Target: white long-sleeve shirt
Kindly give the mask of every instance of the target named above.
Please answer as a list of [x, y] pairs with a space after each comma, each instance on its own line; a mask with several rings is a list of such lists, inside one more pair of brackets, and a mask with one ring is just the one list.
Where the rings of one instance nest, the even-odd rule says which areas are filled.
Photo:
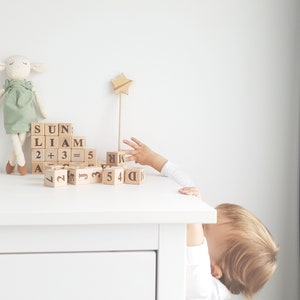
[[[206, 240], [205, 238], [203, 244], [191, 247], [186, 247], [187, 258], [186, 259], [186, 300], [226, 300], [231, 299], [231, 295], [226, 287], [217, 279], [212, 276], [211, 273], [210, 259]], [[161, 170], [161, 174], [170, 178], [183, 187], [189, 186], [191, 187], [195, 185], [189, 176], [178, 168], [175, 164], [168, 161]]]

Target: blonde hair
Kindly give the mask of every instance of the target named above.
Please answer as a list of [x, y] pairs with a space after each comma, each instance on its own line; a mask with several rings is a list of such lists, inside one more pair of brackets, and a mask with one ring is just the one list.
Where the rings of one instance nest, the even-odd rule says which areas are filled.
[[242, 294], [246, 299], [251, 299], [256, 292], [262, 288], [272, 275], [276, 268], [276, 255], [278, 251], [278, 247], [273, 239], [271, 234], [261, 221], [250, 212], [238, 205], [225, 203], [216, 207], [218, 216], [224, 217], [229, 221], [226, 221], [230, 228], [228, 233], [226, 233], [224, 251], [218, 263], [222, 271], [222, 276], [220, 280], [229, 290], [233, 294]]

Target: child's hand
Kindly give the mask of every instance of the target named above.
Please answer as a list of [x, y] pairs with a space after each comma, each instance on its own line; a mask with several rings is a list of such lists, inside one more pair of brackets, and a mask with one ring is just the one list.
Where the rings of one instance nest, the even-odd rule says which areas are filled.
[[197, 197], [202, 200], [202, 198], [199, 190], [195, 187], [184, 187], [179, 190], [179, 193], [187, 195], [192, 195]]
[[124, 150], [126, 154], [130, 155], [126, 158], [126, 161], [134, 161], [142, 165], [148, 165], [160, 172], [163, 166], [167, 161], [167, 160], [157, 153], [151, 150], [148, 146], [144, 144], [136, 138], [132, 137], [131, 140], [123, 140], [123, 143], [131, 147], [133, 149], [131, 150]]

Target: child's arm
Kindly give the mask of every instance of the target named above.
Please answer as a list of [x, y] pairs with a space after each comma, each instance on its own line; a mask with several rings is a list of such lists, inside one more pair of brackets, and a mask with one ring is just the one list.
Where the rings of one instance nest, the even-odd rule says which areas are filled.
[[160, 172], [167, 161], [164, 157], [150, 149], [150, 148], [137, 139], [133, 137], [132, 136], [131, 140], [123, 140], [123, 143], [126, 144], [132, 148], [134, 149], [130, 150], [124, 150], [126, 154], [131, 155], [126, 158], [127, 161], [134, 161], [142, 165], [147, 165], [153, 168], [159, 172]]
[[[123, 144], [124, 143], [132, 148], [132, 150], [125, 150], [125, 154], [131, 155], [126, 158], [127, 161], [134, 161], [143, 165], [147, 165], [151, 167], [160, 172], [167, 163], [167, 159], [163, 157], [159, 154], [155, 152], [136, 138], [132, 137], [131, 140], [123, 140]], [[204, 242], [204, 237], [202, 224], [187, 224], [187, 246], [193, 246], [200, 245]], [[182, 172], [172, 165], [171, 167], [171, 178], [178, 182], [190, 182], [189, 178]], [[188, 195], [193, 195], [197, 197], [201, 200], [201, 196], [199, 190], [194, 187], [185, 187], [179, 190], [180, 193]]]
[[[194, 246], [201, 245], [204, 241], [204, 236], [203, 225], [201, 224], [187, 224], [187, 246]], [[191, 195], [198, 197], [201, 201], [202, 200], [200, 192], [197, 188], [193, 187], [185, 187], [179, 190], [180, 194]]]

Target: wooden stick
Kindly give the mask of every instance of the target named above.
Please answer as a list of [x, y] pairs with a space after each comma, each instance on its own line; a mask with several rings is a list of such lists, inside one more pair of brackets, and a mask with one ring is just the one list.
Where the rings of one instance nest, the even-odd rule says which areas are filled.
[[122, 93], [120, 93], [119, 96], [119, 121], [118, 136], [118, 151], [122, 150], [121, 149], [121, 122], [122, 106], [122, 96], [121, 98]]

